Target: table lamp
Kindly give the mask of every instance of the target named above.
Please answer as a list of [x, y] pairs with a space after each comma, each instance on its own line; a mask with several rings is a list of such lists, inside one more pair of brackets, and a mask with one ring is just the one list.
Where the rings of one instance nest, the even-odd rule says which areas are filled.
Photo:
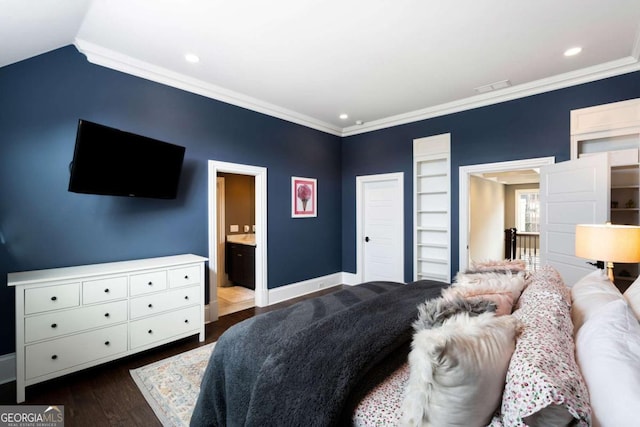
[[603, 261], [606, 263], [607, 274], [611, 282], [614, 283], [613, 267], [615, 262], [622, 263], [636, 263], [640, 262], [640, 226], [622, 225], [615, 225], [609, 224], [579, 224], [576, 226], [575, 243], [575, 255], [582, 258]]

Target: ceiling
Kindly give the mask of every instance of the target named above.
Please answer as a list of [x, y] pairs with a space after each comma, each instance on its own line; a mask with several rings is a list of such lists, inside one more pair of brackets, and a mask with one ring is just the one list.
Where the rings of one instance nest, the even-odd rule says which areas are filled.
[[[450, 113], [634, 71], [640, 70], [640, 0], [542, 0], [525, 2], [509, 0], [404, 0], [392, 2], [385, 0], [233, 0], [0, 0], [0, 67], [73, 43], [91, 62], [338, 135], [345, 136]], [[581, 54], [565, 58], [563, 51], [574, 46], [582, 47]], [[192, 64], [183, 59], [186, 53], [196, 54], [201, 61]]]
[[501, 184], [508, 185], [531, 184], [539, 184], [540, 180], [539, 169], [515, 169], [504, 171], [479, 173], [474, 175], [482, 178], [494, 181]]

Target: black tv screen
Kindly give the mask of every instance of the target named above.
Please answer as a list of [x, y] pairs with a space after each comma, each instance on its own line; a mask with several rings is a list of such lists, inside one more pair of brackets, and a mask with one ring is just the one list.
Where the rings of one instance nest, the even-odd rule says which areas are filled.
[[120, 196], [176, 199], [179, 180], [184, 157], [185, 148], [180, 146], [116, 129], [80, 119], [78, 125], [74, 154], [70, 168], [71, 172], [68, 191], [81, 193]]

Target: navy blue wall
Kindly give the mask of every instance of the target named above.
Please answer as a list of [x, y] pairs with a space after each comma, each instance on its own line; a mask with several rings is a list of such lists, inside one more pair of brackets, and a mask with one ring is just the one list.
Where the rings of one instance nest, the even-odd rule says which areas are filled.
[[[0, 355], [14, 351], [14, 290], [6, 287], [6, 277], [9, 272], [189, 253], [207, 256], [207, 160], [217, 160], [266, 167], [268, 171], [268, 286], [272, 288], [341, 271], [341, 207], [340, 203], [341, 179], [340, 138], [308, 128], [91, 64], [73, 47], [67, 47], [0, 69], [0, 228], [4, 241], [0, 240], [0, 342]], [[184, 146], [187, 152], [177, 200], [160, 200], [86, 195], [67, 192], [69, 163], [72, 159], [78, 118], [85, 119]], [[318, 178], [318, 218], [292, 220], [290, 195], [291, 175]]]
[[570, 159], [570, 110], [640, 97], [640, 71], [616, 77], [494, 105], [368, 133], [344, 138], [342, 144], [343, 181], [342, 190], [342, 267], [345, 272], [356, 272], [355, 235], [355, 190], [356, 176], [360, 175], [395, 172], [405, 172], [405, 281], [413, 279], [413, 233], [412, 229], [413, 215], [412, 149], [414, 139], [445, 133], [451, 133], [451, 221], [452, 225], [451, 238], [452, 276], [457, 272], [459, 243], [458, 172], [460, 166], [550, 156], [555, 156], [557, 162]]
[[[450, 132], [452, 136], [452, 274], [458, 269], [458, 166], [554, 155], [558, 161], [569, 159], [569, 111], [577, 108], [640, 97], [640, 76], [638, 72], [518, 100], [341, 139], [324, 133], [91, 64], [71, 46], [15, 64], [0, 69], [0, 238], [0, 355], [14, 351], [14, 293], [5, 286], [7, 272], [187, 253], [207, 255], [207, 159], [267, 167], [268, 171], [268, 282], [270, 288], [340, 271], [355, 272], [355, 176], [401, 171], [405, 173], [405, 280], [412, 279], [412, 139]], [[179, 197], [172, 201], [84, 195], [67, 192], [68, 165], [72, 157], [77, 120], [82, 118], [187, 147]], [[318, 178], [319, 216], [313, 219], [290, 219], [290, 176], [294, 175]]]

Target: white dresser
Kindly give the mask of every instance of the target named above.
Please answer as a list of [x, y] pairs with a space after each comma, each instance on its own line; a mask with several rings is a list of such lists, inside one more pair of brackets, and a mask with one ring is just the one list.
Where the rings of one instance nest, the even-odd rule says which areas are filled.
[[174, 256], [23, 272], [8, 273], [8, 286], [15, 286], [16, 314], [16, 359], [17, 403], [25, 401], [25, 387], [34, 384], [135, 353], [195, 334], [199, 334], [199, 340], [204, 341], [204, 298], [205, 278], [204, 263], [208, 258], [188, 254]]

